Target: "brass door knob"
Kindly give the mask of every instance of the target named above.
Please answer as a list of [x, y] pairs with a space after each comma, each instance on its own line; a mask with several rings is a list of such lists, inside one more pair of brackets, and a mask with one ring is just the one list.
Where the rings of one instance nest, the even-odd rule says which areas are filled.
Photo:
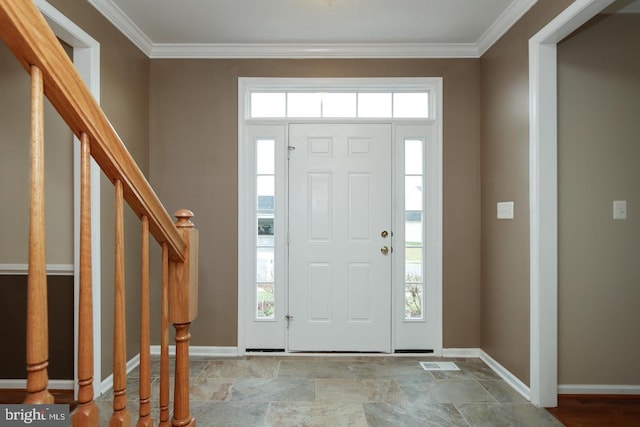
[[383, 246], [380, 250], [383, 255], [387, 255], [389, 251], [389, 248], [387, 246]]
[[384, 230], [381, 233], [381, 237], [386, 238], [388, 235], [389, 234], [388, 231]]

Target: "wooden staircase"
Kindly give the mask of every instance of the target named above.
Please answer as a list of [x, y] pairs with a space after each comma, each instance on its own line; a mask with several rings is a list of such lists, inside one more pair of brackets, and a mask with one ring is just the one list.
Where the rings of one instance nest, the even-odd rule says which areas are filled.
[[[49, 404], [55, 401], [48, 387], [48, 349], [47, 286], [45, 251], [45, 207], [44, 126], [43, 101], [46, 96], [79, 140], [81, 153], [79, 303], [78, 340], [78, 385], [77, 406], [72, 416], [73, 426], [98, 426], [98, 408], [94, 400], [93, 307], [91, 263], [90, 159], [94, 160], [113, 184], [115, 193], [115, 251], [113, 373], [114, 398], [110, 426], [130, 426], [131, 416], [127, 409], [125, 294], [124, 271], [124, 203], [128, 204], [140, 219], [142, 240], [141, 255], [141, 307], [139, 414], [136, 426], [151, 426], [155, 422], [151, 419], [149, 239], [153, 236], [162, 249], [160, 392], [158, 426], [196, 426], [189, 404], [189, 328], [197, 313], [198, 231], [190, 220], [193, 215], [189, 210], [176, 211], [177, 223], [173, 222], [160, 201], [84, 83], [54, 34], [31, 0], [0, 0], [0, 36], [31, 77], [31, 130], [28, 297], [27, 318], [27, 386], [25, 404]], [[169, 322], [174, 325], [176, 347], [173, 412], [171, 418], [169, 364]]]

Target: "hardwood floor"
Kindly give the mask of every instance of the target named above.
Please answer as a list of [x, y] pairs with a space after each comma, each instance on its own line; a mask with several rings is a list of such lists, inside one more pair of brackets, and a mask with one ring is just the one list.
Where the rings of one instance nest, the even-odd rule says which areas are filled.
[[560, 395], [558, 399], [558, 407], [547, 410], [567, 427], [635, 427], [640, 426], [640, 395], [631, 396], [593, 395]]

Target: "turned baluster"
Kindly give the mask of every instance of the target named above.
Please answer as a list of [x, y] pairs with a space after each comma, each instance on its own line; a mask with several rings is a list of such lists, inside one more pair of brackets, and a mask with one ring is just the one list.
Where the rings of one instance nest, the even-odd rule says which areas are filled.
[[78, 407], [73, 416], [73, 427], [91, 427], [98, 425], [98, 408], [94, 401], [93, 374], [93, 310], [92, 287], [92, 266], [91, 227], [91, 198], [90, 151], [89, 138], [86, 133], [82, 133], [80, 140], [81, 153], [80, 180], [80, 245], [79, 296], [78, 335]]
[[48, 330], [47, 297], [45, 211], [44, 125], [43, 94], [43, 77], [42, 72], [37, 66], [31, 65], [31, 173], [29, 223], [29, 257], [27, 299], [27, 342], [26, 346], [27, 392], [25, 403], [36, 404], [52, 404], [54, 400], [48, 389]]
[[139, 368], [140, 372], [139, 379], [139, 418], [137, 423], [137, 427], [153, 427], [153, 420], [150, 415], [151, 411], [151, 383], [150, 350], [150, 309], [149, 280], [149, 221], [147, 216], [142, 216], [141, 220], [142, 228], [141, 267], [141, 296], [140, 319], [140, 364]]
[[170, 399], [169, 362], [169, 254], [167, 242], [162, 242], [162, 273], [161, 296], [161, 344], [160, 367], [160, 395], [159, 406], [160, 410], [159, 427], [167, 427], [171, 426], [170, 419], [169, 403]]
[[126, 407], [126, 333], [125, 310], [124, 235], [124, 212], [123, 185], [120, 180], [115, 180], [115, 272], [114, 295], [113, 371], [113, 413], [110, 420], [110, 427], [130, 427], [130, 415]]

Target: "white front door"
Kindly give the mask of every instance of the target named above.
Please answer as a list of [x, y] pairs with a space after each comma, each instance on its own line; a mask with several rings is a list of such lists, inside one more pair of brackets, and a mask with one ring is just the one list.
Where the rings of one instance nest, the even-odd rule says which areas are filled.
[[290, 351], [391, 351], [391, 231], [392, 217], [391, 124], [290, 124], [289, 129], [290, 160], [289, 165], [289, 346]]

